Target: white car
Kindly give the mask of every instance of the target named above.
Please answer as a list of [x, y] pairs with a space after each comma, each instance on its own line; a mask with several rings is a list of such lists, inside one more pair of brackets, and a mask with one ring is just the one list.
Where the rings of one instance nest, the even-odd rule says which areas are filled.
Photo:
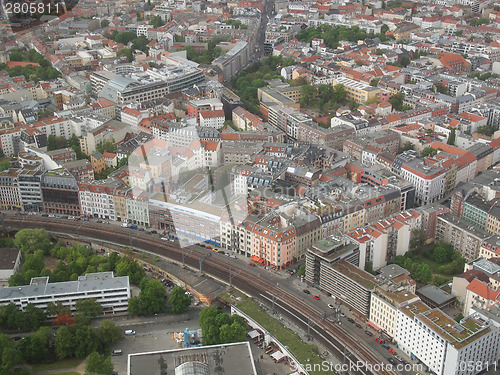
[[334, 309], [336, 307], [332, 304], [328, 304], [327, 306], [331, 309]]

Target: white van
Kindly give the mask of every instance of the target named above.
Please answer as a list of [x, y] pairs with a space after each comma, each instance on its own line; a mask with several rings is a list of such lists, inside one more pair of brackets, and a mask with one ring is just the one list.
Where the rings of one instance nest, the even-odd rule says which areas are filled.
[[134, 335], [136, 334], [135, 330], [125, 330], [124, 333], [126, 335]]
[[121, 226], [124, 228], [128, 227], [128, 223], [126, 222], [127, 221], [123, 222]]
[[117, 356], [122, 355], [122, 350], [120, 349], [116, 349], [112, 351], [111, 355], [113, 356]]

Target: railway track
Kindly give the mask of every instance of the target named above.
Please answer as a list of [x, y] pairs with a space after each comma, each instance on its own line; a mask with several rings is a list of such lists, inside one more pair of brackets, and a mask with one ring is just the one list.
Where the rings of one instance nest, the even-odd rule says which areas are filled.
[[[273, 302], [274, 308], [303, 329], [311, 331], [313, 337], [324, 345], [338, 358], [345, 358], [346, 364], [366, 363], [366, 366], [359, 369], [355, 366], [349, 372], [361, 375], [382, 374], [395, 375], [400, 373], [388, 368], [385, 359], [376, 355], [354, 336], [323, 317], [323, 313], [288, 291], [276, 285], [272, 281], [262, 278], [253, 271], [234, 264], [230, 264], [223, 258], [215, 255], [205, 260], [203, 266], [204, 272], [223, 281], [229, 282], [229, 272], [231, 272], [232, 285], [253, 297], [268, 303]], [[88, 222], [80, 222], [43, 218], [35, 216], [4, 216], [2, 220], [3, 229], [7, 231], [7, 226], [12, 229], [33, 228], [44, 228], [49, 231], [70, 234], [108, 241], [127, 247], [132, 246], [159, 255], [195, 268], [199, 268], [199, 261], [207, 252], [192, 246], [187, 250], [183, 250], [176, 244], [160, 240], [139, 232], [118, 228], [114, 231], [109, 231], [110, 226], [93, 224]]]

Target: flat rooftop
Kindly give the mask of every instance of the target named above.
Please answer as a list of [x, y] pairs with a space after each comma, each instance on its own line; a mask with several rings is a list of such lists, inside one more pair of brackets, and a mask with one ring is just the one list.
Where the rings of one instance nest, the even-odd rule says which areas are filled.
[[490, 331], [490, 328], [484, 326], [478, 321], [470, 317], [465, 318], [459, 323], [458, 323], [442, 311], [438, 309], [434, 309], [423, 313], [417, 317], [419, 319], [436, 333], [458, 349], [462, 348]]
[[377, 279], [369, 273], [351, 264], [344, 260], [334, 263], [331, 267], [344, 275], [349, 278], [353, 280], [367, 289], [372, 290], [378, 283]]
[[128, 375], [151, 374], [161, 374], [166, 373], [164, 369], [169, 369], [169, 373], [173, 374], [175, 369], [182, 364], [190, 362], [200, 362], [207, 365], [208, 374], [215, 375], [233, 374], [250, 375], [258, 375], [253, 360], [251, 348], [249, 342], [231, 343], [230, 344], [206, 346], [191, 348], [185, 348], [161, 351], [130, 354], [128, 360]]
[[79, 280], [75, 281], [52, 283], [48, 283], [49, 277], [41, 277], [33, 278], [30, 285], [16, 287], [0, 288], [0, 300], [2, 303], [13, 299], [57, 295], [70, 295], [76, 293], [92, 291], [111, 290], [116, 289], [129, 288], [129, 280], [128, 276], [114, 277], [113, 272], [102, 272], [104, 273], [89, 274], [79, 277]]
[[435, 304], [440, 305], [447, 302], [451, 299], [454, 299], [454, 296], [452, 294], [448, 293], [434, 285], [427, 285], [419, 289], [418, 289], [416, 293], [434, 302]]
[[416, 316], [424, 312], [431, 310], [431, 308], [427, 305], [421, 301], [416, 301], [402, 308], [401, 311], [404, 313], [412, 319]]

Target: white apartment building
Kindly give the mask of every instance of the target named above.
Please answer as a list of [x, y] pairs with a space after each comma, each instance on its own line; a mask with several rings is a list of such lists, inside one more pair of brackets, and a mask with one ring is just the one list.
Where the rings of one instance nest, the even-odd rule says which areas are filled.
[[220, 225], [220, 243], [223, 248], [229, 251], [248, 256], [252, 255], [252, 250], [253, 232], [247, 228], [248, 223], [245, 220], [246, 216], [242, 214], [240, 216], [237, 212], [233, 212], [231, 218], [226, 213], [221, 216]]
[[474, 375], [480, 372], [489, 364], [496, 363], [500, 341], [500, 330], [484, 321], [470, 316], [463, 319], [458, 323], [439, 309], [432, 309], [419, 300], [406, 306], [399, 310], [397, 316], [395, 340], [400, 348], [412, 358], [417, 358], [434, 373], [438, 375]]
[[136, 224], [148, 227], [150, 226], [149, 219], [149, 206], [148, 204], [149, 200], [148, 196], [143, 193], [145, 192], [140, 193], [138, 188], [136, 193], [128, 192], [126, 196], [126, 206], [128, 222], [134, 224]]
[[81, 183], [79, 185], [79, 197], [82, 215], [87, 216], [104, 219], [116, 220], [114, 202], [114, 187], [102, 185]]
[[138, 111], [134, 109], [128, 107], [124, 107], [121, 111], [121, 122], [130, 125], [130, 129], [133, 133], [137, 133], [138, 131], [138, 127], [139, 123], [149, 115], [147, 111]]
[[222, 110], [216, 110], [214, 111], [210, 110], [208, 111], [200, 111], [199, 114], [200, 122], [200, 126], [205, 126], [212, 127], [216, 129], [221, 129], [224, 125], [225, 118], [224, 111]]
[[420, 300], [420, 298], [403, 287], [400, 287], [396, 285], [384, 284], [376, 287], [375, 288], [371, 295], [369, 322], [377, 328], [383, 331], [393, 339], [395, 335], [398, 310], [409, 304]]
[[0, 305], [5, 305], [13, 302], [17, 307], [24, 311], [27, 305], [31, 303], [37, 307], [42, 309], [46, 309], [48, 303], [52, 302], [56, 304], [60, 302], [65, 306], [70, 307], [71, 311], [75, 311], [75, 305], [78, 300], [83, 299], [93, 298], [102, 305], [104, 315], [113, 314], [126, 314], [128, 307], [128, 300], [131, 296], [130, 291], [129, 276], [114, 277], [113, 272], [102, 272], [100, 273], [90, 273], [79, 277], [77, 281], [73, 281], [53, 283], [49, 283], [49, 277], [42, 277], [32, 278], [30, 284], [25, 286], [4, 288], [0, 289]]
[[445, 170], [439, 163], [429, 164], [420, 159], [414, 159], [414, 160], [404, 163], [401, 168], [401, 177], [414, 185], [416, 195], [415, 200], [417, 204], [423, 205], [434, 202], [443, 197], [445, 188], [446, 176]]

